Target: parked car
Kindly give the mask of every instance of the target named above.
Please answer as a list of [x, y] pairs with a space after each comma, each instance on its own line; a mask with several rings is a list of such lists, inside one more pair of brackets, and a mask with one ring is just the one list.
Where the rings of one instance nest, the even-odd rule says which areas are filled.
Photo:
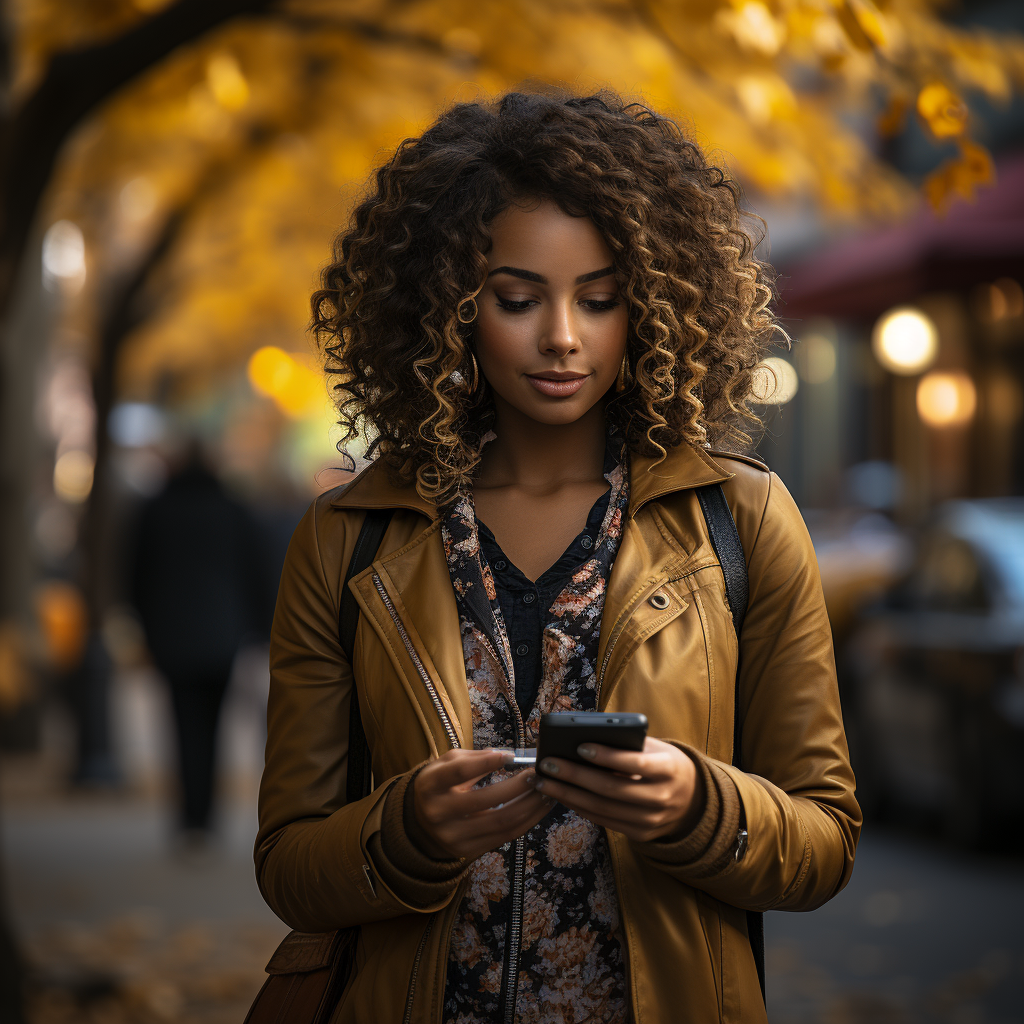
[[862, 612], [841, 654], [841, 685], [859, 795], [867, 815], [894, 815], [910, 807], [936, 813], [951, 837], [970, 846], [984, 841], [989, 831], [1024, 811], [1024, 498], [948, 502], [939, 509], [930, 527], [922, 533], [910, 571], [878, 602]]

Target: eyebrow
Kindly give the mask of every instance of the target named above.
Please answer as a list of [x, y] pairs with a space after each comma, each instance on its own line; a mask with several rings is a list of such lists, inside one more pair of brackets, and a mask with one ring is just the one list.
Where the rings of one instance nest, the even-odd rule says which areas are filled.
[[[489, 272], [488, 277], [498, 274], [505, 274], [541, 284], [548, 284], [548, 280], [544, 276], [528, 270], [507, 266], [501, 266]], [[614, 273], [614, 267], [611, 266], [576, 277], [575, 284], [580, 285], [599, 279]]]

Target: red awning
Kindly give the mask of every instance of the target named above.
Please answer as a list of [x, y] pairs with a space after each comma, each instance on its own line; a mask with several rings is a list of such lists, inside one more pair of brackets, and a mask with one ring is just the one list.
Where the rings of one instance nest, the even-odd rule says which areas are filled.
[[872, 319], [893, 306], [910, 301], [924, 292], [962, 289], [1007, 276], [1024, 282], [1024, 154], [998, 161], [996, 185], [980, 191], [975, 202], [955, 201], [944, 217], [924, 208], [906, 222], [827, 245], [780, 273], [778, 284], [780, 292], [779, 314], [785, 319], [821, 315], [855, 319]]

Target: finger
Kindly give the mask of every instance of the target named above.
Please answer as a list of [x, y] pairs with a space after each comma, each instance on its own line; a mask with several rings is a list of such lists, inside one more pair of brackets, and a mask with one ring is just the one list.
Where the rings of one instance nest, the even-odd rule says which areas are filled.
[[599, 795], [603, 798], [642, 806], [655, 807], [663, 806], [666, 798], [665, 786], [659, 781], [654, 782], [618, 774], [603, 768], [595, 768], [556, 758], [546, 758], [541, 766], [545, 774], [545, 783], [553, 775], [553, 780], [576, 787]]
[[554, 805], [554, 801], [532, 791], [497, 809], [487, 810], [473, 817], [449, 823], [444, 830], [445, 844], [448, 848], [460, 850], [462, 856], [478, 856], [522, 835], [548, 814]]
[[488, 829], [486, 836], [487, 849], [494, 849], [523, 835], [547, 816], [556, 805], [554, 801], [535, 793], [523, 799], [521, 805], [517, 806], [514, 815], [488, 823], [499, 827]]
[[537, 790], [553, 798], [564, 805], [581, 813], [601, 815], [637, 825], [651, 822], [652, 816], [658, 814], [661, 805], [652, 806], [631, 802], [613, 800], [578, 787], [549, 779], [537, 779]]
[[535, 772], [531, 769], [526, 769], [510, 777], [480, 788], [465, 790], [460, 786], [437, 798], [437, 814], [447, 817], [465, 817], [490, 808], [507, 803], [524, 793], [533, 791]]
[[[674, 767], [672, 755], [665, 751], [646, 748], [642, 751], [627, 751], [595, 743], [580, 744], [577, 752], [589, 762], [602, 768], [628, 775], [634, 775], [653, 780], [670, 777]], [[668, 748], [675, 753], [676, 748]]]
[[495, 833], [488, 837], [487, 849], [491, 850], [496, 849], [504, 844], [515, 840], [524, 835], [550, 814], [555, 805], [554, 801], [542, 800], [539, 805], [532, 806], [532, 814], [522, 816], [510, 824], [507, 829]]
[[519, 828], [529, 821], [543, 807], [550, 808], [554, 803], [553, 799], [545, 794], [532, 790], [496, 808], [491, 808], [452, 823], [452, 827], [458, 829], [462, 834], [487, 836], [497, 834], [506, 834]]
[[512, 761], [513, 754], [509, 751], [481, 750], [456, 750], [448, 752], [440, 758], [427, 764], [420, 773], [423, 780], [422, 785], [433, 791], [448, 790], [460, 785], [471, 786], [480, 779]]

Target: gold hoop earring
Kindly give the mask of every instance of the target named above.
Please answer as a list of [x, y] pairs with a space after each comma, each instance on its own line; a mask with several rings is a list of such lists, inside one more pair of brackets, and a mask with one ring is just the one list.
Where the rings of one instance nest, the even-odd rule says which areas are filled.
[[[474, 322], [478, 314], [478, 309], [475, 297], [471, 297], [464, 300], [459, 305], [457, 311], [457, 317], [460, 323], [467, 324]], [[472, 309], [472, 314], [467, 318], [463, 316], [463, 310], [468, 304]]]
[[624, 354], [623, 358], [616, 381], [616, 393], [622, 393], [632, 384], [632, 376], [629, 370], [628, 359], [628, 354]]

